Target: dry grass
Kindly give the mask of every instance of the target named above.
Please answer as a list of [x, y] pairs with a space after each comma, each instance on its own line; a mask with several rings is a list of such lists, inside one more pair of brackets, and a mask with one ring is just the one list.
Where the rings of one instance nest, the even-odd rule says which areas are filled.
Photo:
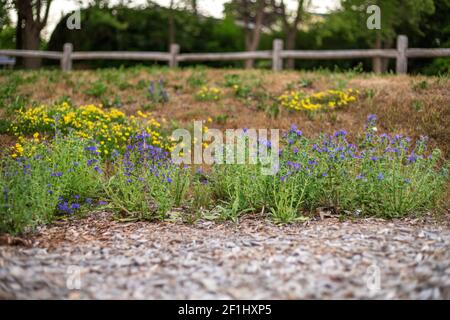
[[[389, 75], [377, 76], [371, 74], [294, 72], [273, 73], [268, 71], [223, 70], [213, 69], [183, 69], [179, 70], [139, 68], [120, 70], [76, 71], [69, 74], [63, 74], [58, 71], [0, 73], [0, 86], [6, 85], [11, 79], [12, 75], [29, 79], [18, 86], [15, 94], [29, 97], [29, 101], [39, 104], [51, 104], [67, 95], [75, 105], [102, 103], [102, 97], [96, 97], [85, 93], [97, 81], [105, 85], [106, 91], [102, 96], [112, 100], [117, 96], [122, 104], [121, 108], [127, 112], [132, 113], [143, 108], [151, 103], [148, 97], [147, 88], [150, 81], [164, 79], [170, 96], [170, 102], [163, 104], [154, 104], [152, 114], [167, 125], [174, 121], [180, 126], [189, 126], [193, 120], [220, 119], [227, 116], [227, 121], [215, 121], [209, 127], [222, 128], [275, 128], [286, 129], [294, 122], [307, 134], [312, 135], [321, 132], [331, 132], [338, 129], [345, 129], [353, 134], [361, 132], [368, 114], [375, 113], [379, 118], [379, 131], [401, 133], [416, 138], [422, 135], [428, 135], [433, 145], [440, 147], [446, 156], [450, 155], [450, 78], [398, 76]], [[301, 90], [312, 92], [339, 87], [355, 88], [362, 92], [358, 102], [339, 110], [318, 113], [312, 116], [302, 112], [291, 112], [287, 110], [281, 110], [277, 118], [273, 118], [266, 112], [258, 108], [255, 99], [246, 100], [235, 98], [232, 89], [223, 87], [225, 74], [237, 74], [260, 94], [267, 93], [272, 97], [260, 100], [267, 105], [273, 104], [273, 99], [285, 91], [289, 85], [302, 80], [312, 80], [312, 86]], [[220, 101], [198, 101], [193, 97], [199, 88], [191, 86], [193, 78], [199, 81], [204, 80], [208, 86], [216, 86], [222, 88], [224, 95]]]

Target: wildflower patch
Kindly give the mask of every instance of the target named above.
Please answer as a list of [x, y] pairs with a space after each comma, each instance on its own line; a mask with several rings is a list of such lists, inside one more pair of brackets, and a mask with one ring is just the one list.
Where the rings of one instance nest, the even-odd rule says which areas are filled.
[[[63, 103], [55, 106], [40, 106], [18, 111], [10, 129], [15, 135], [19, 137], [19, 141], [23, 141], [23, 136], [32, 134], [37, 135], [49, 135], [53, 136], [58, 132], [65, 134], [73, 131], [75, 136], [85, 139], [90, 139], [95, 141], [100, 144], [99, 152], [104, 156], [108, 157], [114, 152], [124, 153], [126, 145], [132, 135], [143, 130], [151, 136], [151, 144], [166, 149], [170, 149], [170, 143], [165, 139], [161, 133], [161, 124], [149, 113], [145, 113], [138, 111], [136, 115], [127, 116], [125, 113], [117, 109], [104, 109], [100, 106], [90, 105], [75, 107], [71, 106], [67, 103]], [[15, 154], [20, 155], [20, 142], [18, 147], [16, 144], [16, 150]]]
[[200, 101], [217, 101], [221, 99], [223, 94], [221, 89], [214, 87], [210, 87], [204, 86], [195, 94], [195, 98]]
[[359, 90], [350, 89], [344, 90], [328, 90], [319, 92], [309, 95], [299, 91], [288, 91], [277, 98], [282, 107], [294, 110], [304, 110], [311, 111], [333, 109], [345, 106], [358, 100]]

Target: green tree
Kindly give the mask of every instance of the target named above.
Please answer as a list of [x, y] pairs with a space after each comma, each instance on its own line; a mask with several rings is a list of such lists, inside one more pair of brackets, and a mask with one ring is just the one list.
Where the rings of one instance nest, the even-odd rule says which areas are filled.
[[[421, 22], [425, 17], [434, 13], [435, 8], [433, 0], [341, 0], [341, 9], [333, 14], [340, 22], [335, 21], [340, 28], [340, 31], [348, 35], [356, 41], [358, 37], [364, 39], [367, 44], [373, 48], [377, 49], [394, 47], [396, 36], [401, 33], [409, 32], [419, 34], [421, 33]], [[369, 16], [366, 9], [371, 5], [377, 5], [381, 10], [381, 29], [368, 30], [366, 23]], [[379, 72], [386, 71], [388, 65], [379, 58], [373, 59], [373, 72]]]
[[0, 48], [13, 48], [14, 46], [15, 29], [12, 25], [9, 14], [11, 8], [8, 0], [0, 0]]
[[[410, 46], [414, 47], [427, 48], [433, 47], [450, 48], [450, 25], [449, 21], [450, 13], [450, 0], [435, 0], [435, 13], [425, 17], [421, 23], [421, 33], [410, 39]], [[445, 73], [450, 74], [450, 58], [440, 58], [438, 59], [415, 59], [411, 61], [412, 63], [410, 70], [413, 72], [421, 72], [429, 74], [434, 74]]]
[[[162, 7], [153, 3], [137, 8], [124, 5], [116, 5], [105, 8], [100, 8], [94, 5], [81, 10], [82, 29], [78, 30], [68, 30], [65, 25], [69, 14], [60, 21], [51, 35], [47, 49], [60, 51], [64, 43], [69, 42], [74, 45], [74, 50], [81, 51], [167, 51], [167, 45], [169, 37], [169, 31], [167, 26], [169, 14], [174, 14], [174, 21], [176, 33], [176, 42], [180, 45], [183, 52], [221, 52], [240, 51], [244, 50], [244, 37], [242, 28], [238, 27], [231, 18], [219, 19], [197, 15], [192, 11], [180, 10], [169, 11], [169, 8]], [[86, 62], [93, 66], [99, 67], [125, 64], [122, 62], [103, 61]], [[229, 65], [235, 66], [235, 62], [216, 62], [207, 64], [216, 66]], [[137, 62], [124, 62], [130, 65]]]
[[[245, 35], [245, 47], [246, 51], [257, 51], [260, 44], [263, 28], [269, 28], [277, 21], [278, 17], [277, 13], [274, 9], [273, 2], [272, 0], [232, 0], [227, 3], [226, 2], [224, 11], [227, 17], [231, 17], [235, 20], [236, 24], [240, 25], [243, 27]], [[245, 65], [246, 68], [252, 68], [254, 64], [254, 59], [247, 59]]]
[[[305, 22], [307, 15], [307, 10], [311, 4], [311, 0], [296, 0], [297, 7], [294, 12], [290, 12], [287, 8], [284, 0], [278, 1], [273, 0], [274, 10], [280, 15], [282, 26], [283, 32], [285, 35], [285, 46], [287, 50], [295, 50], [300, 23]], [[295, 60], [291, 58], [292, 59], [287, 59], [287, 68], [293, 69], [295, 65]]]
[[[41, 42], [40, 34], [42, 30], [46, 25], [52, 0], [14, 0], [13, 3], [17, 12], [16, 43], [18, 49], [37, 50], [40, 48], [40, 40]], [[41, 63], [41, 59], [37, 58], [24, 58], [23, 63], [25, 67], [34, 69], [39, 67]]]

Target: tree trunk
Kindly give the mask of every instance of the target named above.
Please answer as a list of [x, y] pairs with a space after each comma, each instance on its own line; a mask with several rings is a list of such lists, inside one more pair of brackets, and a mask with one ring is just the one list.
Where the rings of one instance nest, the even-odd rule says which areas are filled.
[[[383, 58], [381, 62], [381, 69], [382, 73], [387, 73], [389, 66], [389, 59], [387, 58]], [[393, 43], [393, 41], [391, 40], [387, 40], [386, 42], [385, 40], [382, 46], [384, 49], [389, 49], [392, 47]]]
[[[254, 30], [253, 33], [252, 38], [247, 41], [246, 47], [246, 51], [256, 51], [258, 48], [259, 43], [260, 39], [260, 31], [258, 31]], [[254, 67], [254, 59], [249, 59], [245, 61], [245, 67], [246, 69], [250, 69]]]
[[198, 9], [197, 0], [191, 0], [191, 4], [194, 15], [198, 15]]
[[[296, 44], [296, 36], [297, 32], [296, 28], [289, 28], [286, 38], [286, 49], [289, 50], [295, 50]], [[286, 64], [287, 69], [295, 69], [295, 59], [291, 58], [288, 58]]]
[[174, 13], [175, 15], [174, 8], [174, 2], [175, 1], [171, 0], [169, 10], [169, 14], [168, 29], [169, 37], [168, 42], [169, 49], [171, 45], [175, 43], [175, 28]]
[[[40, 30], [34, 25], [30, 24], [26, 24], [22, 34], [23, 40], [23, 49], [30, 50], [39, 50], [40, 46]], [[40, 58], [24, 58], [23, 63], [24, 67], [28, 69], [37, 69], [41, 66], [41, 62], [42, 62]]]
[[[376, 57], [372, 59], [373, 65], [373, 72], [378, 74], [382, 72], [382, 58], [380, 57]], [[376, 36], [375, 47], [375, 49], [381, 49], [382, 47], [381, 33], [380, 35], [379, 31]]]
[[[285, 34], [286, 38], [285, 43], [286, 41], [286, 46], [287, 50], [295, 50], [296, 44], [296, 39], [300, 22], [303, 20], [303, 16], [305, 12], [305, 7], [304, 9], [305, 1], [303, 0], [298, 0], [296, 13], [295, 14], [294, 20], [291, 24], [289, 21], [288, 14], [284, 1], [281, 1], [280, 7], [283, 26], [283, 30]], [[295, 69], [295, 59], [289, 57], [286, 64], [287, 69]], [[274, 7], [276, 8], [275, 2]], [[306, 3], [309, 4], [309, 2]]]
[[[22, 27], [24, 23], [22, 14], [18, 11], [17, 14], [17, 23], [15, 32], [16, 42], [16, 49], [19, 50], [23, 49], [22, 45], [23, 39], [22, 41], [23, 35], [23, 29]], [[23, 62], [21, 57], [17, 57], [16, 60], [16, 66], [21, 66]]]
[[[46, 24], [48, 19], [50, 7], [52, 0], [48, 0], [45, 2], [46, 6], [43, 6], [44, 2], [40, 0], [38, 1], [20, 0], [13, 1], [18, 14], [18, 20], [16, 30], [16, 43], [21, 49], [32, 50], [39, 50], [40, 44], [40, 33]], [[41, 66], [41, 58], [23, 58], [23, 64], [25, 68], [35, 69]]]
[[[255, 22], [253, 30], [248, 29], [248, 21], [246, 21], [246, 51], [256, 51], [259, 45], [261, 32], [264, 16], [264, 12], [266, 5], [264, 1], [260, 0], [257, 13], [256, 12]], [[245, 68], [250, 69], [254, 67], [254, 59], [249, 59], [245, 61]]]

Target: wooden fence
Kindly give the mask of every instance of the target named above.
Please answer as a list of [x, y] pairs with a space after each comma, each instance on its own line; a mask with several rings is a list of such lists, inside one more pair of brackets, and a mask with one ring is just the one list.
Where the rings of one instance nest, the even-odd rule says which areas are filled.
[[352, 59], [375, 58], [387, 58], [396, 59], [396, 70], [397, 74], [407, 74], [408, 58], [425, 58], [450, 57], [450, 48], [436, 48], [432, 49], [412, 48], [408, 48], [408, 38], [401, 34], [397, 39], [397, 49], [369, 49], [347, 50], [283, 50], [283, 41], [279, 39], [273, 40], [273, 50], [269, 51], [236, 52], [218, 53], [180, 53], [180, 46], [176, 44], [172, 44], [170, 48], [170, 52], [142, 52], [118, 51], [112, 52], [104, 51], [74, 52], [72, 44], [66, 43], [63, 48], [63, 52], [47, 51], [15, 50], [0, 50], [0, 55], [19, 57], [30, 57], [52, 59], [60, 60], [62, 70], [67, 71], [72, 70], [72, 62], [75, 60], [91, 60], [95, 59], [116, 60], [139, 60], [162, 61], [167, 62], [170, 67], [177, 67], [179, 62], [192, 61], [223, 61], [257, 59], [272, 59], [272, 70], [279, 71], [283, 69], [283, 59], [291, 58], [296, 59]]

